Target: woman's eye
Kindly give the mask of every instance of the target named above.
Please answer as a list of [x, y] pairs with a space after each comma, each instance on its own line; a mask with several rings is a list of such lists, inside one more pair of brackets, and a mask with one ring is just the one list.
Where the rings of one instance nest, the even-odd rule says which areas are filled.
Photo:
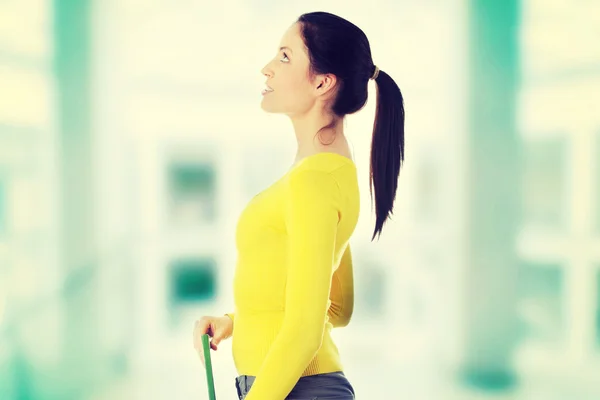
[[285, 60], [286, 58], [289, 62], [289, 60], [285, 52], [283, 54]]

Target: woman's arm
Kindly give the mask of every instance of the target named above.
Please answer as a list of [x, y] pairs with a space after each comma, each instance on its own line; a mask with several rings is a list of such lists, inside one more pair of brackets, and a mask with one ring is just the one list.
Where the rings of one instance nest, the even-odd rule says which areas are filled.
[[350, 245], [348, 244], [341, 259], [339, 266], [333, 275], [331, 288], [329, 297], [331, 302], [328, 311], [329, 320], [333, 327], [342, 327], [347, 326], [352, 316], [354, 303], [353, 270], [353, 265]]
[[333, 271], [334, 255], [339, 214], [340, 195], [337, 183], [331, 174], [322, 171], [310, 170], [297, 170], [290, 175], [285, 216], [286, 229], [288, 234], [288, 269], [286, 291], [285, 314], [281, 328], [268, 353], [245, 400], [281, 400], [287, 396], [318, 351], [321, 345], [325, 327]]

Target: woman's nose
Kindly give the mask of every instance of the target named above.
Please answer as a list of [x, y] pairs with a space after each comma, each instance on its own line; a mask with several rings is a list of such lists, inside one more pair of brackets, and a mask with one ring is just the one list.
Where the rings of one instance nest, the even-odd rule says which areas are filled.
[[266, 76], [270, 78], [271, 78], [273, 74], [271, 69], [269, 68], [269, 64], [267, 64], [261, 69], [261, 73]]

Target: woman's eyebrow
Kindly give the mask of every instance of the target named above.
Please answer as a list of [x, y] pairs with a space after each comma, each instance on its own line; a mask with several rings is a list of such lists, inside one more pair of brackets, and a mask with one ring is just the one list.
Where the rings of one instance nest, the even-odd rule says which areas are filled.
[[293, 53], [292, 49], [286, 46], [282, 46], [284, 47], [280, 47], [279, 51], [280, 49], [280, 51], [285, 49], [289, 50], [293, 55]]

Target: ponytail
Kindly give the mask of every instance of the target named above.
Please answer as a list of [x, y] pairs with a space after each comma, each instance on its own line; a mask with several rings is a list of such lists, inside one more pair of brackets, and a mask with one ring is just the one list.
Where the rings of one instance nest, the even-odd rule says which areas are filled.
[[377, 102], [370, 157], [370, 188], [371, 200], [376, 209], [376, 223], [372, 240], [381, 233], [384, 223], [392, 213], [401, 165], [404, 159], [404, 117], [403, 98], [399, 88], [391, 77], [385, 72], [380, 70], [374, 65], [369, 42], [363, 31], [350, 21], [330, 13], [318, 11], [300, 15], [298, 21], [301, 25], [301, 35], [308, 52], [310, 64], [309, 72], [319, 74], [331, 73], [337, 77], [340, 85], [331, 107], [334, 118], [350, 115], [362, 109], [367, 101], [369, 79], [375, 79], [377, 91]]
[[371, 199], [373, 203], [373, 189], [374, 191], [376, 221], [372, 241], [381, 234], [384, 223], [393, 213], [393, 208], [398, 182], [400, 168], [404, 160], [404, 125], [405, 117], [403, 99], [400, 89], [392, 78], [382, 70], [376, 76], [377, 103], [371, 147], [370, 166], [370, 191]]

